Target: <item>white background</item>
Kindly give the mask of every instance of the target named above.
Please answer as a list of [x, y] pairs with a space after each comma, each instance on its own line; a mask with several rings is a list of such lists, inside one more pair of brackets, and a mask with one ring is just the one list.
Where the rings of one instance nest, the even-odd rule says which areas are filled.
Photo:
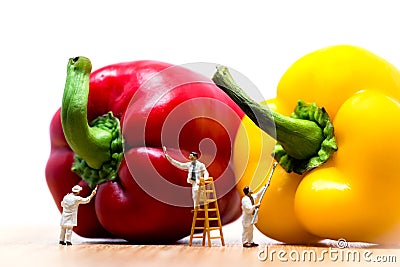
[[67, 61], [71, 57], [82, 55], [92, 59], [93, 69], [117, 62], [150, 59], [179, 64], [194, 62], [214, 62], [232, 67], [248, 77], [261, 91], [265, 98], [273, 97], [278, 82], [283, 73], [295, 60], [309, 52], [327, 46], [338, 44], [349, 44], [361, 46], [383, 57], [400, 68], [400, 18], [397, 1], [353, 1], [349, 0], [317, 1], [306, 0], [298, 1], [229, 1], [213, 0], [191, 1], [164, 0], [128, 1], [116, 0], [76, 1], [15, 0], [0, 2], [0, 43], [1, 139], [1, 179], [0, 196], [1, 224], [58, 224], [59, 215], [46, 184], [44, 173], [46, 162], [50, 152], [49, 125], [51, 118], [60, 105], [65, 79]]

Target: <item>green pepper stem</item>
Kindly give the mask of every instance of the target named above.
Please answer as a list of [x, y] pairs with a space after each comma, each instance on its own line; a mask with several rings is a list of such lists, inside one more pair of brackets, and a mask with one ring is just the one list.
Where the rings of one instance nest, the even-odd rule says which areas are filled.
[[[218, 66], [216, 71], [212, 78], [215, 84], [225, 92], [245, 113], [258, 127], [277, 141], [279, 149], [275, 151], [275, 157], [282, 166], [284, 162], [288, 162], [287, 156], [290, 157], [290, 163], [286, 163], [285, 169], [289, 172], [293, 170], [297, 173], [302, 173], [318, 166], [326, 161], [333, 152], [337, 150], [335, 139], [333, 133], [333, 127], [325, 110], [314, 105], [307, 105], [300, 101], [299, 102], [300, 107], [296, 108], [296, 112], [301, 112], [295, 118], [282, 115], [257, 102], [250, 98], [238, 84], [234, 80], [227, 67], [222, 66]], [[293, 165], [292, 160], [296, 162]]]
[[73, 151], [86, 161], [91, 168], [98, 169], [106, 162], [110, 159], [110, 145], [112, 138], [111, 132], [95, 127], [90, 127], [87, 118], [87, 109], [89, 89], [89, 79], [92, 66], [90, 60], [84, 57], [69, 58], [67, 69], [67, 77], [63, 96], [61, 114], [62, 127], [67, 141]]

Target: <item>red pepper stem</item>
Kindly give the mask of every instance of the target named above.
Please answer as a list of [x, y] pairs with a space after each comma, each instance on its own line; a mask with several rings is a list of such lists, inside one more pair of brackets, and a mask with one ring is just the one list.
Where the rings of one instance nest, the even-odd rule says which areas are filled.
[[318, 107], [314, 104], [309, 104], [299, 101], [294, 113], [297, 116], [288, 117], [271, 110], [267, 106], [256, 102], [247, 95], [244, 91], [234, 80], [227, 67], [222, 66], [218, 66], [217, 70], [212, 78], [216, 85], [224, 91], [245, 113], [259, 128], [278, 141], [277, 149], [275, 151], [275, 157], [284, 168], [288, 171], [294, 171], [297, 173], [302, 173], [318, 166], [325, 162], [333, 152], [337, 150], [335, 139], [333, 133], [333, 128], [328, 115], [324, 109]]
[[95, 127], [90, 127], [87, 118], [87, 109], [89, 89], [89, 79], [92, 66], [90, 60], [84, 57], [77, 57], [69, 59], [67, 70], [67, 74], [66, 83], [63, 96], [61, 114], [62, 125], [65, 137], [72, 150], [86, 161], [91, 168], [98, 169], [102, 166], [102, 164], [110, 159], [110, 145], [112, 138], [111, 132]]

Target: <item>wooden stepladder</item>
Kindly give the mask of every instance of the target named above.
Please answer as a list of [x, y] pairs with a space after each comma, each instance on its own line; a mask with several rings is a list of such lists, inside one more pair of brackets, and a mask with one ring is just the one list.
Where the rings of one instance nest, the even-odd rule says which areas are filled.
[[[206, 180], [202, 179], [199, 187], [198, 196], [200, 207], [195, 207], [194, 213], [190, 237], [189, 246], [193, 246], [192, 245], [193, 238], [202, 238], [202, 245], [205, 246], [205, 242], [207, 238], [208, 243], [208, 247], [211, 247], [211, 239], [221, 239], [222, 246], [226, 246], [225, 245], [222, 229], [222, 225], [218, 205], [216, 192], [214, 182], [212, 177]], [[211, 233], [213, 231], [218, 231], [218, 236], [212, 236]], [[195, 235], [196, 230], [202, 230], [202, 234]]]

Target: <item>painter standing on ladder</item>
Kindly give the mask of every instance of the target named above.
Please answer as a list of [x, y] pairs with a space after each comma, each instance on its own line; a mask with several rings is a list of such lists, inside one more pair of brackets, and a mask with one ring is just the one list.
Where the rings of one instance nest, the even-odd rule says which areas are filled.
[[166, 152], [166, 148], [167, 147], [163, 146], [164, 155], [169, 162], [173, 165], [183, 170], [187, 170], [188, 172], [187, 182], [192, 185], [192, 195], [194, 207], [195, 208], [199, 206], [199, 194], [198, 194], [200, 183], [200, 178], [203, 177], [205, 181], [209, 178], [209, 174], [204, 164], [198, 161], [198, 154], [195, 152], [191, 152], [189, 155], [189, 162], [180, 162], [171, 158]]
[[[254, 226], [251, 222], [257, 222], [258, 216], [255, 212], [256, 208], [260, 207], [260, 203], [256, 204], [255, 203], [260, 197], [265, 190], [266, 186], [265, 186], [258, 192], [254, 194], [250, 188], [247, 186], [242, 189], [245, 195], [242, 199], [242, 227], [243, 225], [242, 239], [243, 247], [254, 247], [259, 245], [253, 242], [253, 232]], [[256, 216], [255, 218], [252, 217]]]

